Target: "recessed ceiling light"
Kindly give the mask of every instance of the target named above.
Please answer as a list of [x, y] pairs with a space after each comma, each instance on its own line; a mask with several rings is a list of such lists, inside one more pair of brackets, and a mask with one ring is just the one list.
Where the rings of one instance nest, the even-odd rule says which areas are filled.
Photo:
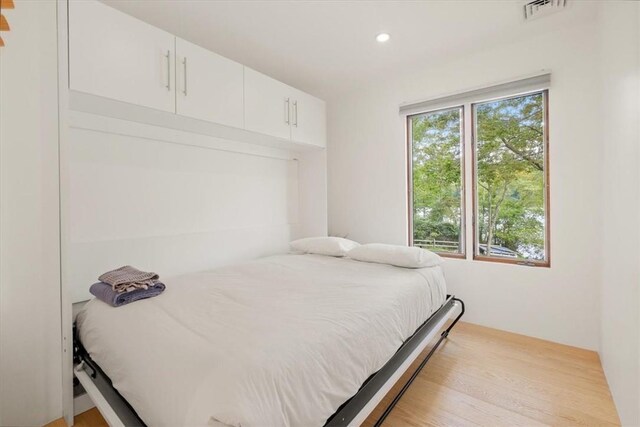
[[390, 39], [390, 35], [387, 33], [381, 33], [376, 36], [376, 40], [381, 43], [388, 41]]

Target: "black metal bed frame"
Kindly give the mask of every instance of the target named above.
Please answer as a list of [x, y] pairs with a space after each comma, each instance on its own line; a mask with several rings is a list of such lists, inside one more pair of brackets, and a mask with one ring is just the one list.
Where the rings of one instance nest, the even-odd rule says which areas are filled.
[[[451, 324], [442, 332], [438, 340], [431, 349], [411, 376], [375, 423], [375, 427], [379, 427], [384, 421], [421, 371], [442, 342], [465, 313], [464, 301], [448, 294], [445, 303], [422, 324], [402, 345], [385, 365], [378, 371], [370, 376], [355, 395], [345, 402], [327, 421], [324, 427], [343, 427], [348, 425], [391, 377], [414, 351], [434, 329], [439, 322], [454, 308], [456, 302], [460, 303], [461, 311]], [[91, 369], [90, 375], [96, 386], [107, 400], [112, 404], [115, 399], [122, 409], [116, 412], [126, 426], [146, 427], [146, 425], [137, 414], [134, 409], [114, 387], [110, 379], [99, 366], [92, 359], [80, 341], [74, 325], [73, 342], [73, 352], [74, 364], [82, 363]]]
[[445, 303], [422, 324], [402, 345], [392, 357], [382, 368], [367, 379], [359, 391], [336, 411], [328, 420], [324, 427], [338, 427], [347, 426], [359, 413], [408, 357], [423, 341], [435, 327], [448, 313], [454, 306], [455, 302], [459, 302], [461, 306], [461, 311], [451, 324], [442, 332], [438, 340], [405, 384], [375, 423], [376, 427], [381, 425], [435, 352], [441, 343], [465, 313], [465, 306], [463, 301], [449, 294]]

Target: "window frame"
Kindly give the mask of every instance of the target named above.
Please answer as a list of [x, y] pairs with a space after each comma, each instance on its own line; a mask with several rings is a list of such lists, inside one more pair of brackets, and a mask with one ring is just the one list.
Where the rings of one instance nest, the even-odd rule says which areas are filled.
[[467, 204], [466, 199], [467, 187], [466, 164], [466, 120], [467, 104], [459, 104], [446, 107], [427, 110], [409, 114], [405, 116], [406, 155], [407, 165], [408, 235], [408, 246], [414, 246], [414, 232], [413, 228], [414, 222], [413, 178], [413, 149], [412, 126], [412, 119], [417, 116], [459, 109], [460, 113], [460, 157], [461, 179], [461, 198], [460, 239], [461, 251], [456, 253], [450, 252], [436, 252], [439, 256], [458, 259], [467, 259], [467, 217], [466, 212]]
[[[478, 261], [520, 265], [536, 267], [551, 267], [550, 219], [551, 215], [550, 198], [549, 137], [549, 89], [541, 89], [479, 101], [470, 102], [471, 123], [471, 161], [472, 173], [471, 180], [473, 205], [472, 212], [473, 244], [472, 259]], [[477, 104], [516, 98], [534, 94], [542, 94], [543, 98], [543, 144], [544, 156], [543, 161], [544, 169], [543, 176], [544, 210], [545, 214], [544, 249], [545, 256], [543, 260], [521, 259], [514, 259], [484, 255], [480, 255], [479, 250], [478, 201], [477, 176], [477, 117], [475, 113]]]

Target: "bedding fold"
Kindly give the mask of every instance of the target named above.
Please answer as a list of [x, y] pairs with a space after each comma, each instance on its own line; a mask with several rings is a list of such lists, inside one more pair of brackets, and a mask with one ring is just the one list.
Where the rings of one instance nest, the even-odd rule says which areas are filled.
[[102, 301], [114, 307], [118, 307], [143, 299], [154, 297], [161, 294], [165, 289], [165, 285], [161, 282], [156, 282], [151, 286], [149, 286], [145, 289], [141, 288], [124, 292], [119, 292], [113, 289], [113, 287], [107, 283], [101, 282], [94, 283], [90, 288], [90, 293]]
[[98, 280], [111, 286], [114, 291], [121, 292], [127, 292], [139, 289], [146, 289], [151, 286], [155, 285], [159, 278], [158, 273], [141, 271], [136, 268], [129, 265], [127, 265], [107, 272], [98, 277]]

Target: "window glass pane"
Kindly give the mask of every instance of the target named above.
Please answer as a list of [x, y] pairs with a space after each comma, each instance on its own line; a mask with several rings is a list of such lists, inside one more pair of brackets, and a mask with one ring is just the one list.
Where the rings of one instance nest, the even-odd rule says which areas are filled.
[[412, 217], [413, 227], [413, 245], [444, 253], [463, 253], [462, 212], [463, 193], [462, 188], [462, 165], [461, 161], [462, 145], [462, 108], [426, 113], [410, 117], [410, 130], [412, 153], [412, 175], [413, 203]]
[[474, 105], [474, 116], [476, 132], [476, 196], [477, 206], [476, 255], [515, 259], [545, 260], [545, 228], [546, 224], [545, 195], [545, 98], [543, 92], [529, 95], [499, 100]]

